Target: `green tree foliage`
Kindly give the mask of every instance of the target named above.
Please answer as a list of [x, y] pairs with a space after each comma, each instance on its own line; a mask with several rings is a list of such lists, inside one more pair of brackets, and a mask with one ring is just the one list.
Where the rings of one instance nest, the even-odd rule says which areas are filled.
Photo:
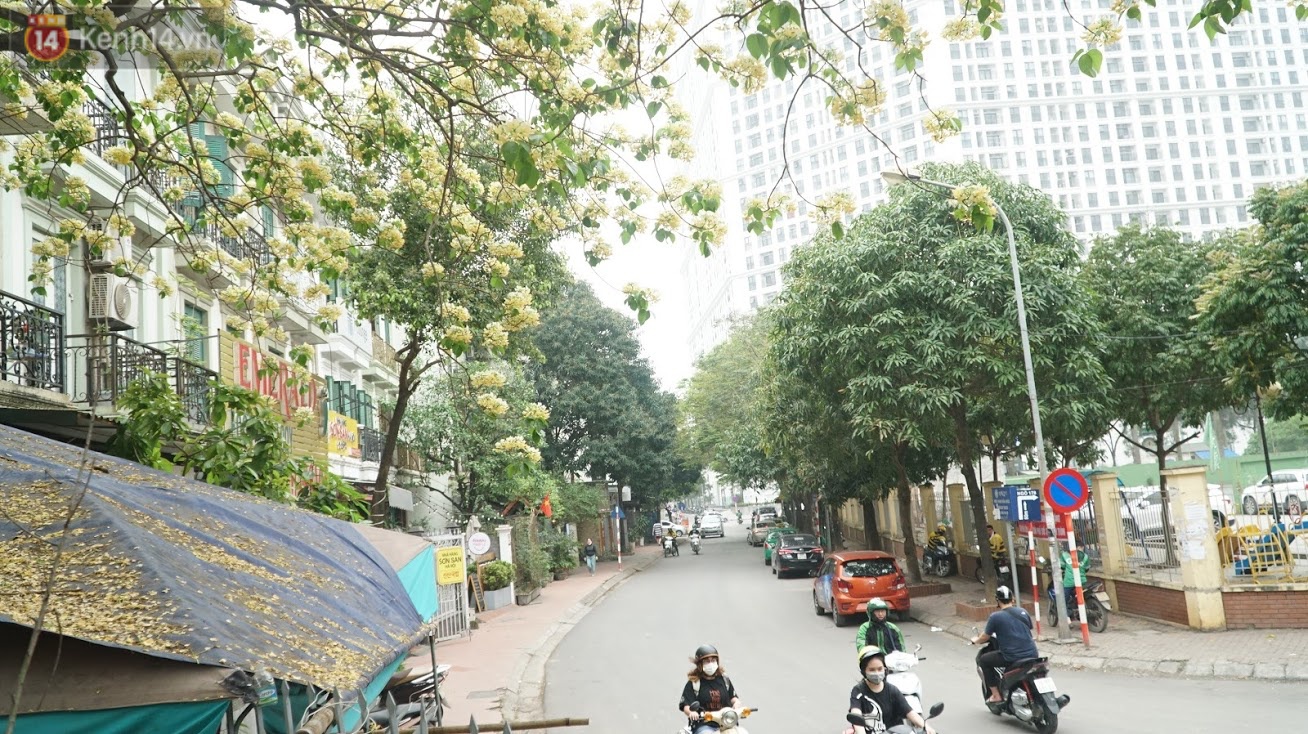
[[[462, 522], [471, 517], [492, 518], [514, 500], [538, 503], [545, 495], [530, 485], [539, 477], [531, 459], [544, 437], [547, 416], [539, 405], [533, 405], [534, 392], [517, 365], [498, 360], [457, 364], [441, 363], [431, 372], [409, 406], [399, 437], [425, 458], [427, 470], [448, 476], [448, 490], [443, 493]], [[508, 441], [525, 445], [505, 451]]]
[[1126, 225], [1115, 236], [1096, 240], [1080, 279], [1106, 336], [1102, 341], [1102, 361], [1113, 386], [1107, 400], [1114, 419], [1146, 429], [1153, 443], [1142, 443], [1123, 433], [1123, 437], [1155, 456], [1159, 469], [1165, 468], [1168, 455], [1200, 433], [1182, 436], [1179, 441], [1169, 441], [1166, 434], [1178, 420], [1183, 425], [1201, 425], [1209, 412], [1231, 404], [1231, 394], [1223, 383], [1221, 366], [1212, 358], [1209, 341], [1196, 322], [1195, 302], [1208, 275], [1213, 247], [1205, 243], [1188, 241], [1174, 230]]
[[1266, 427], [1267, 439], [1270, 451], [1287, 453], [1308, 451], [1308, 416], [1298, 415], [1287, 419], [1268, 421]]
[[1262, 188], [1251, 199], [1249, 211], [1260, 225], [1227, 238], [1226, 247], [1215, 252], [1215, 266], [1205, 283], [1197, 304], [1202, 328], [1212, 342], [1215, 358], [1235, 395], [1252, 396], [1255, 390], [1267, 393], [1266, 408], [1271, 415], [1284, 418], [1308, 412], [1308, 299], [1308, 230], [1303, 213], [1308, 210], [1308, 182], [1280, 189]]
[[998, 200], [1014, 225], [1021, 263], [1035, 369], [1044, 409], [1073, 416], [1088, 410], [1064, 403], [1102, 401], [1103, 374], [1094, 346], [1085, 340], [1094, 325], [1075, 277], [1080, 258], [1076, 242], [1062, 227], [1063, 215], [1040, 191], [1002, 181], [978, 165], [924, 167], [923, 177], [957, 185], [949, 202], [932, 188], [904, 184], [893, 189], [890, 202], [857, 219], [844, 240], [822, 236], [792, 259], [777, 329], [786, 336], [777, 339], [801, 378], [817, 380], [840, 395], [840, 408], [853, 434], [872, 448], [881, 443], [923, 449], [942, 446], [963, 471], [981, 552], [988, 557], [988, 546], [980, 536], [986, 520], [974, 461], [980, 436], [1024, 432], [1028, 423], [1026, 386], [1007, 247], [1003, 233], [967, 225], [958, 216], [982, 225], [981, 215], [995, 216], [987, 201]]
[[543, 468], [572, 478], [583, 473], [595, 480], [607, 479], [631, 487], [636, 504], [649, 508], [662, 499], [683, 495], [693, 489], [701, 472], [677, 454], [677, 409], [675, 397], [659, 389], [647, 361], [641, 357], [632, 321], [601, 303], [584, 283], [568, 287], [530, 336], [541, 358], [526, 367], [539, 400], [549, 409], [551, 416], [543, 449]]
[[735, 323], [727, 340], [703, 356], [696, 365], [696, 371], [687, 383], [682, 404], [685, 454], [692, 463], [706, 466], [717, 472], [728, 482], [744, 488], [760, 489], [777, 480], [779, 468], [764, 447], [763, 414], [760, 408], [764, 361], [767, 353], [769, 324], [765, 311]]
[[250, 390], [214, 381], [207, 396], [207, 426], [194, 434], [187, 423], [185, 407], [164, 374], [148, 373], [128, 386], [117, 405], [125, 414], [109, 444], [109, 453], [167, 471], [179, 466], [184, 473], [216, 485], [282, 502], [293, 502], [306, 509], [351, 521], [367, 518], [366, 500], [353, 487], [306, 459], [294, 456], [284, 437], [285, 421], [268, 399]]

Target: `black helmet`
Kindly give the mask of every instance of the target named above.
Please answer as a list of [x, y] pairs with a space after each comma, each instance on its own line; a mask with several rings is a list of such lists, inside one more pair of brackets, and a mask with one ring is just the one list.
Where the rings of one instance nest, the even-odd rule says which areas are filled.
[[719, 656], [718, 650], [713, 645], [702, 645], [695, 650], [694, 659], [696, 663], [700, 662], [707, 657]]
[[1012, 602], [1014, 597], [1011, 589], [1007, 586], [1001, 585], [996, 589], [996, 601], [1001, 604]]

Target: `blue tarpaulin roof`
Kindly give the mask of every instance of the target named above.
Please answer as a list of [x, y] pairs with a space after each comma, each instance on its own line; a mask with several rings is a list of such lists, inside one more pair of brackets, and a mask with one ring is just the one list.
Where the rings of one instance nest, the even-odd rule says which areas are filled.
[[275, 677], [329, 688], [358, 689], [370, 682], [422, 635], [424, 623], [390, 562], [350, 524], [92, 452], [83, 473], [78, 448], [0, 426], [0, 499], [7, 512], [0, 516], [0, 575], [6, 593], [0, 594], [0, 620], [31, 626], [70, 512], [69, 533], [59, 561], [47, 624], [68, 636], [156, 656], [244, 670], [266, 667]]

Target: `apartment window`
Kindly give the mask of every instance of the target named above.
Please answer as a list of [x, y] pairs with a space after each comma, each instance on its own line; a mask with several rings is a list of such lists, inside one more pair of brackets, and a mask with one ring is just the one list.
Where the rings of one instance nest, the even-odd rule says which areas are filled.
[[184, 347], [184, 354], [187, 360], [206, 366], [208, 358], [208, 311], [187, 300], [184, 305], [182, 328], [182, 335], [185, 340]]
[[754, 270], [754, 260], [753, 256], [747, 256], [746, 261], [746, 270]]
[[774, 286], [776, 283], [776, 279], [775, 272], [770, 271], [763, 274], [762, 280], [764, 288]]
[[768, 251], [761, 254], [760, 258], [761, 266], [765, 267], [770, 266], [774, 263], [774, 257], [772, 252]]
[[757, 281], [756, 276], [750, 274], [747, 278], [748, 289], [751, 291], [757, 290]]

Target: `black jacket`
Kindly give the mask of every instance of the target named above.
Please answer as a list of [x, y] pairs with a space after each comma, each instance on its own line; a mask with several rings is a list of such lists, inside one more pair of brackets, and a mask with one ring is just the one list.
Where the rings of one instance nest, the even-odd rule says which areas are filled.
[[678, 711], [698, 700], [701, 707], [700, 711], [709, 712], [730, 707], [732, 700], [736, 698], [737, 694], [729, 678], [721, 675], [717, 675], [712, 678], [699, 678], [699, 691], [696, 695], [694, 679], [688, 680], [684, 687], [678, 707]]

